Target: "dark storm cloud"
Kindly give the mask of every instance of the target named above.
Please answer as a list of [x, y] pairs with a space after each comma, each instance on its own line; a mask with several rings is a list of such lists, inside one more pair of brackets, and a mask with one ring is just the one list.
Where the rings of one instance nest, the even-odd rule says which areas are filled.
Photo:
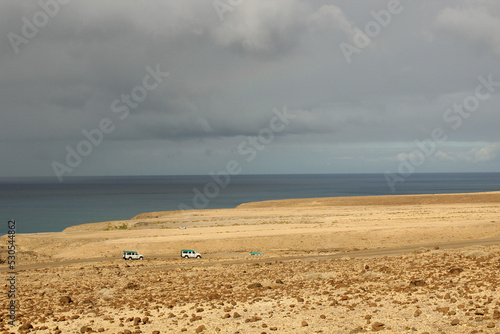
[[[474, 92], [480, 76], [491, 76], [499, 82], [500, 39], [497, 33], [500, 23], [499, 5], [493, 1], [397, 2], [398, 10], [370, 41], [347, 59], [340, 46], [343, 42], [354, 46], [358, 34], [383, 11], [389, 8], [391, 1], [343, 2], [310, 1], [242, 1], [220, 14], [210, 1], [170, 1], [139, 3], [135, 1], [70, 1], [46, 0], [21, 2], [10, 0], [0, 2], [0, 111], [2, 119], [0, 126], [1, 153], [10, 163], [2, 167], [1, 175], [51, 175], [50, 162], [64, 160], [66, 145], [75, 145], [83, 138], [82, 131], [97, 128], [102, 118], [109, 118], [115, 127], [81, 167], [81, 173], [114, 173], [98, 159], [104, 156], [112, 156], [118, 166], [128, 159], [122, 152], [163, 162], [174, 155], [178, 161], [154, 173], [181, 173], [201, 156], [215, 166], [217, 159], [228, 159], [245, 136], [255, 136], [268, 125], [274, 110], [286, 107], [298, 116], [284, 131], [276, 134], [275, 149], [283, 154], [284, 166], [291, 165], [292, 157], [285, 152], [294, 151], [316, 161], [335, 154], [345, 163], [355, 156], [380, 162], [378, 168], [412, 148], [416, 139], [426, 139], [435, 127], [451, 128], [442, 117], [448, 109]], [[497, 111], [500, 87], [455, 129], [449, 131], [449, 140], [434, 161], [496, 161], [498, 149]], [[155, 89], [146, 90], [147, 96], [122, 119], [112, 106], [116, 99], [125, 107], [124, 96], [139, 92], [149, 68], [157, 67], [170, 74]], [[26, 21], [40, 20], [45, 7], [53, 11], [46, 22], [26, 37]], [[13, 45], [13, 34], [25, 38], [21, 44]], [[378, 142], [377, 156], [367, 146]], [[191, 168], [190, 172], [205, 173], [204, 169]]]

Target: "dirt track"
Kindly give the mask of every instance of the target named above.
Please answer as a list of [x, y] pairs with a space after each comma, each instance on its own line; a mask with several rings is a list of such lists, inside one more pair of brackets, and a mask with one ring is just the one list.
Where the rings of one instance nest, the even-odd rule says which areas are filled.
[[[200, 262], [196, 260], [189, 260], [182, 264], [170, 265], [166, 265], [163, 269], [173, 269], [181, 267], [202, 267], [216, 265], [233, 265], [259, 263], [263, 263], [273, 261], [278, 262], [298, 260], [305, 261], [327, 259], [334, 259], [346, 257], [355, 258], [367, 258], [387, 256], [396, 256], [410, 253], [421, 248], [432, 249], [437, 246], [441, 249], [453, 249], [474, 246], [481, 246], [500, 245], [500, 238], [494, 238], [490, 239], [470, 240], [457, 241], [437, 244], [430, 244], [414, 245], [406, 247], [390, 248], [386, 248], [345, 252], [339, 252], [334, 254], [322, 255], [307, 255], [276, 257], [262, 257], [258, 256], [251, 258], [241, 259], [241, 255], [230, 254], [226, 253], [214, 254], [207, 255], [203, 258], [216, 258], [219, 260], [215, 263], [211, 262]], [[122, 260], [118, 257], [100, 257], [102, 258], [80, 259], [65, 261], [23, 265], [16, 268], [17, 271], [57, 267], [75, 264], [96, 263], [109, 261]], [[177, 259], [179, 256], [167, 256], [157, 255], [149, 257], [152, 259]], [[8, 268], [2, 267], [0, 272], [7, 272]], [[232, 258], [227, 260], [222, 259], [226, 257]]]

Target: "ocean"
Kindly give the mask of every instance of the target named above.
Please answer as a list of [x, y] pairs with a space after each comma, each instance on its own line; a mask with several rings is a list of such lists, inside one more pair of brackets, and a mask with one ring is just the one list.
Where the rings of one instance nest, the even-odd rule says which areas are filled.
[[430, 173], [412, 175], [396, 185], [393, 192], [383, 174], [247, 175], [233, 176], [229, 179], [222, 177], [216, 180], [209, 176], [143, 176], [111, 177], [81, 177], [67, 178], [62, 184], [51, 178], [0, 179], [0, 216], [4, 223], [0, 235], [7, 233], [7, 220], [16, 219], [17, 233], [56, 232], [73, 225], [103, 221], [129, 219], [144, 212], [200, 208], [233, 208], [242, 203], [278, 199], [378, 195], [425, 194], [480, 192], [489, 191], [500, 191], [500, 173]]

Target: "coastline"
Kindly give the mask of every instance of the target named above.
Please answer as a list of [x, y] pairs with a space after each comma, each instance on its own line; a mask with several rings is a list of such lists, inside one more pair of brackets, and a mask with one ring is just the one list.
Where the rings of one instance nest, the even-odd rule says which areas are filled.
[[307, 174], [285, 175], [240, 175], [231, 179], [231, 183], [214, 198], [202, 198], [203, 186], [210, 181], [210, 176], [154, 176], [150, 177], [134, 176], [105, 178], [101, 177], [88, 177], [71, 179], [61, 184], [55, 184], [30, 180], [23, 182], [2, 184], [3, 189], [0, 204], [0, 213], [5, 217], [19, 221], [17, 233], [31, 233], [60, 232], [69, 227], [82, 224], [116, 220], [126, 220], [145, 212], [181, 210], [183, 208], [213, 209], [234, 208], [244, 203], [269, 200], [324, 197], [401, 195], [410, 194], [469, 193], [500, 190], [500, 173], [424, 173], [414, 175], [398, 188], [398, 192], [391, 192], [382, 174], [327, 174], [311, 175]]
[[484, 193], [457, 194], [372, 196], [292, 199], [245, 203], [235, 208], [153, 212], [144, 213], [127, 220], [105, 222], [77, 225], [60, 232], [21, 234], [17, 235], [20, 253], [20, 262], [24, 264], [105, 257], [110, 258], [120, 256], [122, 250], [127, 249], [137, 250], [147, 257], [166, 256], [176, 256], [181, 248], [194, 248], [205, 254], [220, 255], [256, 251], [274, 255], [361, 250], [476, 239], [500, 237], [500, 224], [497, 213], [500, 202], [500, 192], [486, 192]]

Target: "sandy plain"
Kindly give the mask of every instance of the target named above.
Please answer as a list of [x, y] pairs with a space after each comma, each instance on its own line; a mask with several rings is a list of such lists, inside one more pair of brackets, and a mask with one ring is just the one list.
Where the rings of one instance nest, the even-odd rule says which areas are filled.
[[[80, 225], [58, 233], [20, 234], [16, 236], [17, 252], [16, 300], [18, 304], [16, 327], [8, 325], [8, 310], [4, 307], [1, 315], [0, 332], [78, 333], [94, 331], [108, 333], [355, 333], [375, 331], [393, 333], [500, 333], [500, 218], [500, 192], [493, 193], [329, 198], [272, 201], [243, 204], [233, 209], [199, 210], [144, 213], [129, 220]], [[120, 258], [122, 250], [137, 250], [146, 257], [144, 261], [125, 261]], [[179, 259], [179, 250], [185, 248], [194, 249], [204, 255], [202, 260]], [[8, 305], [7, 283], [0, 297], [2, 305]], [[0, 258], [5, 259], [6, 246], [1, 246]], [[248, 252], [262, 252], [263, 256], [250, 256]], [[7, 274], [7, 265], [1, 264], [0, 270]], [[0, 244], [8, 245], [5, 235]]]

